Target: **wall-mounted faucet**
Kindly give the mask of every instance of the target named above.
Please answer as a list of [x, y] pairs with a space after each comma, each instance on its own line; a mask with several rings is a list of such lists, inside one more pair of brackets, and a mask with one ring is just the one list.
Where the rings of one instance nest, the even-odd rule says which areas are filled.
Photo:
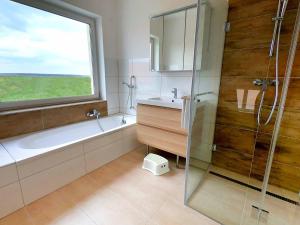
[[178, 95], [178, 89], [177, 88], [173, 88], [171, 92], [172, 94], [173, 92], [173, 98], [176, 99], [177, 99]]
[[102, 132], [106, 132], [105, 131], [102, 126], [100, 122], [100, 118], [101, 114], [98, 110], [94, 109], [90, 111], [86, 114], [87, 117], [92, 118], [96, 118], [96, 120], [98, 124], [98, 125]]
[[130, 83], [124, 82], [122, 82], [122, 84], [127, 86], [129, 89], [129, 93], [128, 98], [126, 104], [126, 108], [128, 104], [129, 99], [130, 101], [130, 109], [134, 109], [133, 102], [133, 89], [136, 88], [136, 84], [135, 86], [136, 81], [136, 77], [133, 75], [131, 76], [130, 77]]
[[94, 109], [92, 110], [85, 115], [88, 117], [93, 118], [97, 118], [98, 119], [99, 118], [101, 114], [98, 110]]

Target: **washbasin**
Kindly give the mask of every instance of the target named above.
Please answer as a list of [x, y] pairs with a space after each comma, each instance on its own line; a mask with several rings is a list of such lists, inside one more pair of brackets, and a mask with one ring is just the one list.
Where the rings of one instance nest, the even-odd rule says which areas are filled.
[[139, 104], [144, 104], [157, 106], [164, 107], [180, 109], [184, 108], [183, 107], [183, 99], [178, 99], [167, 97], [152, 97], [154, 98], [142, 99], [138, 99], [137, 102]]

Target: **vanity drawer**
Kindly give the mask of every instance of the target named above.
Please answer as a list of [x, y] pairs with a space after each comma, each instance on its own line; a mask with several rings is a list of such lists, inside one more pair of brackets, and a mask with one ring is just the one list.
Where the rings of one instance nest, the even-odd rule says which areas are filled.
[[181, 127], [181, 112], [183, 112], [179, 109], [175, 109], [163, 107], [154, 106], [148, 105], [138, 104], [137, 109], [137, 123], [140, 124], [158, 128], [163, 129], [182, 134], [187, 134], [186, 130]]
[[140, 142], [153, 147], [184, 157], [186, 157], [187, 137], [186, 135], [171, 132], [152, 127], [145, 126], [138, 123], [137, 128], [137, 133], [138, 139]]

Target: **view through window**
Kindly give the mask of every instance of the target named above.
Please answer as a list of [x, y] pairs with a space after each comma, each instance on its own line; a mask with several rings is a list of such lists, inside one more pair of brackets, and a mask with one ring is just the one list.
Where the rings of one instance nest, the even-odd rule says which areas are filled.
[[0, 103], [47, 99], [94, 95], [93, 72], [90, 39], [90, 25], [85, 23], [25, 5], [8, 0], [1, 0], [0, 9]]

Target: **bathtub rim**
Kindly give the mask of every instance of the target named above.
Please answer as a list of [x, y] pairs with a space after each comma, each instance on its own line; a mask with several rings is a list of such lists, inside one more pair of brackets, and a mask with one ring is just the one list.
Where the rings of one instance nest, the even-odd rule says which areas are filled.
[[[42, 133], [46, 131], [53, 130], [58, 129], [56, 128], [66, 127], [71, 125], [73, 124], [70, 124], [58, 127], [47, 129], [40, 131], [30, 133], [16, 136], [4, 139], [0, 139], [0, 144], [4, 149], [13, 161], [6, 165], [5, 166], [14, 164], [19, 165], [23, 165], [31, 162], [40, 158], [46, 157], [46, 156], [54, 153], [55, 152], [65, 151], [66, 150], [74, 145], [80, 144], [82, 143], [83, 144], [88, 141], [98, 138], [101, 136], [106, 136], [120, 131], [127, 128], [134, 126], [136, 126], [136, 121], [131, 123], [120, 126], [112, 129], [105, 132], [99, 133], [75, 140], [76, 141], [70, 141], [63, 144], [57, 145], [52, 147], [46, 148], [47, 150], [46, 151], [42, 151], [39, 153], [32, 156], [26, 157], [19, 157], [19, 158], [14, 156], [3, 143], [6, 142], [17, 142], [17, 140], [25, 138], [38, 133]], [[106, 117], [103, 118], [105, 118], [121, 116], [123, 114], [114, 114]], [[137, 117], [135, 116], [126, 114], [126, 117]], [[19, 151], [23, 148], [17, 148], [19, 149], [15, 151]], [[83, 121], [85, 122], [80, 122], [78, 123], [83, 123], [88, 121]], [[31, 149], [22, 149], [24, 150], [29, 150]], [[79, 124], [77, 123], [72, 123], [75, 124]]]

